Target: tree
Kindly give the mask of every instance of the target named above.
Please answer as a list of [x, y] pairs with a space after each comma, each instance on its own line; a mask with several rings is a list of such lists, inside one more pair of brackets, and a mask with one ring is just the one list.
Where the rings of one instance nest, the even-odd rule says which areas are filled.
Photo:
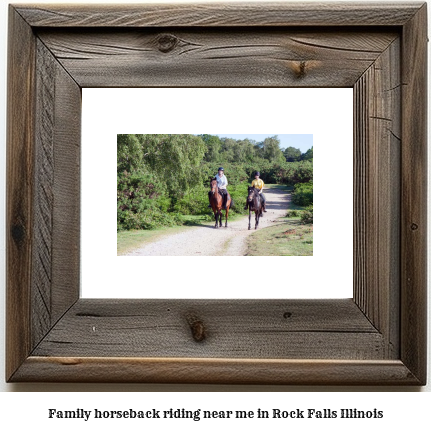
[[141, 165], [142, 161], [142, 157], [141, 146], [138, 140], [135, 135], [131, 134], [117, 134], [117, 172], [124, 172], [122, 171], [130, 172], [136, 169]]
[[284, 151], [284, 156], [287, 162], [292, 162], [297, 161], [301, 159], [301, 150], [290, 146], [291, 147], [287, 147]]
[[146, 134], [136, 136], [141, 145], [142, 159], [145, 166], [160, 179], [165, 183], [170, 197], [176, 199], [181, 196], [190, 188], [195, 186], [201, 182], [201, 176], [199, 166], [204, 156], [206, 147], [203, 141], [199, 136], [187, 134], [180, 134], [172, 135], [158, 134], [154, 135]]
[[234, 162], [235, 160], [235, 152], [237, 145], [237, 141], [231, 138], [221, 138], [222, 145], [221, 152], [221, 156], [220, 161], [224, 163], [230, 162]]
[[222, 145], [222, 143], [219, 137], [215, 135], [203, 134], [198, 136], [202, 139], [206, 146], [205, 155], [205, 161], [210, 162], [215, 162], [219, 161], [220, 157], [220, 152]]
[[272, 162], [280, 162], [284, 161], [284, 156], [282, 151], [279, 146], [280, 142], [277, 135], [272, 137], [266, 138], [263, 142], [263, 157], [268, 160]]
[[313, 147], [312, 147], [304, 153], [301, 157], [302, 160], [312, 160], [313, 158]]
[[257, 153], [256, 142], [247, 138], [240, 142], [243, 147], [243, 158], [241, 161], [246, 163], [251, 162], [253, 162], [257, 157]]

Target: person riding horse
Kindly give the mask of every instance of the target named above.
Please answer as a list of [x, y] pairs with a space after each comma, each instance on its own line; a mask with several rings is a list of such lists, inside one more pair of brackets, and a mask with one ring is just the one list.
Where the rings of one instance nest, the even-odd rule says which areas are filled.
[[[263, 208], [263, 212], [267, 212], [266, 209], [266, 198], [264, 194], [262, 192], [264, 187], [264, 183], [262, 179], [260, 179], [260, 172], [256, 171], [255, 174], [255, 179], [252, 181], [251, 186], [257, 189], [259, 192]], [[244, 208], [244, 209], [248, 209], [248, 199]]]
[[[224, 169], [223, 167], [219, 167], [218, 172], [215, 178], [217, 180], [218, 190], [221, 195], [222, 195], [223, 201], [223, 208], [225, 208], [228, 195], [227, 188], [228, 182], [227, 178], [224, 174]], [[208, 196], [210, 197], [210, 192], [208, 192]], [[208, 205], [209, 208], [212, 205]]]

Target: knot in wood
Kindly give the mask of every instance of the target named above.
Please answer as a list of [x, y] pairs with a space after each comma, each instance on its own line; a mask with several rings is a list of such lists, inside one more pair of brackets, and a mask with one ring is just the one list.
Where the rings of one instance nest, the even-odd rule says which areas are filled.
[[188, 316], [187, 319], [192, 335], [193, 339], [197, 342], [202, 342], [206, 337], [206, 329], [203, 322], [195, 316]]
[[173, 50], [177, 45], [179, 40], [176, 36], [169, 34], [163, 34], [165, 35], [160, 35], [157, 40], [158, 46], [159, 51], [166, 53]]
[[306, 61], [301, 61], [295, 65], [294, 71], [297, 77], [297, 78], [301, 78], [305, 77], [306, 73], [306, 69], [307, 65]]
[[18, 245], [22, 243], [24, 240], [26, 235], [25, 234], [25, 230], [24, 226], [20, 223], [17, 223], [12, 225], [11, 230], [11, 235], [13, 239]]
[[418, 225], [416, 223], [412, 223], [411, 226], [411, 230], [417, 230], [418, 229]]

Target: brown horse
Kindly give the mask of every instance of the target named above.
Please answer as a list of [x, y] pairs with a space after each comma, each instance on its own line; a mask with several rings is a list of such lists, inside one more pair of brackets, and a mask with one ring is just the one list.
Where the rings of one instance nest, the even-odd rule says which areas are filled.
[[223, 208], [223, 196], [219, 192], [217, 181], [214, 177], [210, 182], [210, 186], [211, 190], [209, 194], [209, 201], [215, 217], [215, 228], [222, 227], [222, 209], [225, 209], [226, 213], [226, 220], [225, 227], [228, 227], [228, 215], [230, 207], [232, 202], [231, 198], [229, 194], [227, 195], [226, 206], [227, 207]]
[[251, 215], [253, 210], [255, 213], [255, 228], [256, 230], [259, 224], [259, 219], [262, 215], [264, 209], [261, 202], [261, 198], [258, 189], [250, 186], [249, 185], [248, 190], [247, 204], [249, 209], [249, 221], [248, 230], [252, 229], [251, 228]]

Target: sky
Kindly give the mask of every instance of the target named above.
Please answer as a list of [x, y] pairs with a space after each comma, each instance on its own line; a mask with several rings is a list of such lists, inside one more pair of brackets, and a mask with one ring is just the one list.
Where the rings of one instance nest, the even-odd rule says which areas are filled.
[[[299, 148], [303, 154], [304, 153], [313, 146], [313, 134], [277, 134], [280, 141], [280, 148], [284, 149], [290, 146], [295, 148]], [[249, 138], [250, 140], [254, 140], [258, 142], [262, 142], [265, 138], [274, 136], [276, 134], [217, 134], [220, 138], [224, 137], [228, 138], [237, 139], [235, 140]]]

